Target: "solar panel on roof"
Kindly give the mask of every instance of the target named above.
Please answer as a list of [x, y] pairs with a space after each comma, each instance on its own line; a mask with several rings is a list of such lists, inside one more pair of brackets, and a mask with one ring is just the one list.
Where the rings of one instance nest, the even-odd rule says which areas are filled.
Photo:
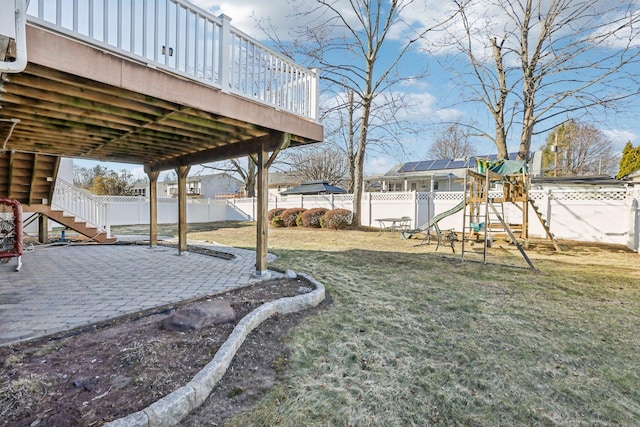
[[442, 160], [437, 160], [432, 163], [431, 168], [433, 170], [445, 169], [449, 163], [450, 161], [450, 159], [440, 159]]
[[[477, 164], [477, 159], [488, 160], [494, 163], [497, 159], [497, 154], [474, 156], [467, 159], [447, 159], [427, 160], [415, 162], [408, 162], [398, 169], [397, 173], [416, 172], [425, 172], [433, 170], [469, 168], [475, 168]], [[517, 152], [508, 153], [508, 158], [511, 160], [515, 160], [518, 154]], [[529, 155], [532, 157], [533, 153]]]
[[449, 163], [448, 168], [455, 169], [462, 168], [466, 167], [467, 163], [467, 161], [465, 160], [453, 160]]
[[414, 171], [427, 171], [432, 169], [431, 165], [435, 162], [433, 160], [429, 160], [427, 161], [423, 161], [419, 162], [417, 166], [414, 169]]
[[417, 164], [421, 163], [419, 162], [409, 162], [407, 163], [406, 163], [400, 168], [398, 172], [408, 172], [413, 170]]

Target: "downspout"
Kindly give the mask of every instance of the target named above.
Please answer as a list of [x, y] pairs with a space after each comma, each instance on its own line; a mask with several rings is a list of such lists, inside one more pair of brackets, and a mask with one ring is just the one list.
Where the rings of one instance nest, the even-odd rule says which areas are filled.
[[26, 16], [28, 0], [15, 0], [15, 30], [16, 52], [16, 56], [15, 61], [4, 61], [0, 62], [0, 72], [13, 73], [17, 73], [21, 72], [26, 68], [27, 62], [26, 33]]

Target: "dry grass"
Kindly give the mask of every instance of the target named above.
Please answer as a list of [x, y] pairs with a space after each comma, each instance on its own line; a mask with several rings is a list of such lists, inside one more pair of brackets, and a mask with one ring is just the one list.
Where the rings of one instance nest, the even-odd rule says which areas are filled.
[[30, 376], [11, 381], [0, 387], [0, 417], [18, 408], [22, 408], [28, 410], [44, 397], [47, 391], [47, 384], [35, 374]]
[[[640, 425], [640, 416], [640, 284], [640, 257], [622, 247], [565, 243], [566, 252], [556, 253], [547, 242], [536, 242], [528, 252], [539, 271], [530, 271], [518, 253], [506, 244], [492, 249], [487, 266], [476, 262], [463, 262], [447, 248], [434, 252], [434, 245], [415, 247], [415, 242], [364, 231], [337, 231], [271, 228], [269, 250], [280, 256], [274, 266], [309, 273], [325, 284], [334, 301], [331, 309], [297, 327], [288, 343], [290, 352], [284, 380], [250, 412], [231, 421], [231, 425], [389, 425]], [[248, 223], [190, 234], [190, 238], [243, 247], [255, 248], [255, 227]]]

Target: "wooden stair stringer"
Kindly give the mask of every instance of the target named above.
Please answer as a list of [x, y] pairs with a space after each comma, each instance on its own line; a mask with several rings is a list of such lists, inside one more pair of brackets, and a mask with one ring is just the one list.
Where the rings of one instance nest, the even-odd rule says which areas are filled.
[[108, 237], [107, 233], [95, 227], [86, 224], [86, 222], [79, 220], [74, 216], [65, 214], [62, 210], [53, 209], [49, 206], [41, 206], [36, 209], [31, 211], [35, 211], [64, 226], [81, 234], [98, 243], [113, 243], [117, 241], [117, 239], [113, 237]]

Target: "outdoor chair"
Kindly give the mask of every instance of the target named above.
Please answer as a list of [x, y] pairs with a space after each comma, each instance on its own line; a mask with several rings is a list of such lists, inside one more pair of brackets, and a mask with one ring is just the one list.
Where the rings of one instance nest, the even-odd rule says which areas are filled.
[[[455, 252], [454, 242], [458, 241], [458, 236], [454, 229], [441, 229], [436, 221], [432, 226], [435, 232], [436, 246], [436, 251], [438, 250], [440, 245], [444, 245], [445, 244], [451, 247], [454, 254]], [[417, 246], [426, 244], [430, 244], [432, 236], [431, 227], [425, 231], [425, 236], [420, 244], [416, 245]]]
[[400, 221], [392, 227], [395, 229], [392, 231], [397, 231], [401, 233], [404, 231], [408, 230], [411, 221], [411, 217], [407, 216], [400, 217]]

